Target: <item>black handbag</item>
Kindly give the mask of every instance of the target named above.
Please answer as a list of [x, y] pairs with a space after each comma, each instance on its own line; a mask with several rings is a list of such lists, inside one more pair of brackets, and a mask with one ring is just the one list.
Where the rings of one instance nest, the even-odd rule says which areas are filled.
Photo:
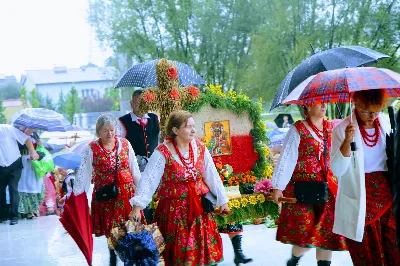
[[[297, 203], [310, 204], [323, 204], [327, 202], [328, 198], [328, 182], [304, 181], [294, 182], [295, 190], [295, 195]], [[328, 172], [327, 159], [327, 139], [325, 135], [324, 140], [324, 148], [323, 155], [324, 153], [325, 171], [325, 176]]]
[[106, 185], [102, 187], [98, 190], [95, 193], [97, 202], [103, 202], [108, 201], [114, 198], [118, 195], [118, 190], [116, 184], [116, 183], [118, 176], [119, 157], [118, 154], [118, 147], [117, 145], [116, 154], [116, 161], [114, 177], [114, 183]]
[[214, 204], [207, 198], [206, 198], [205, 194], [201, 196], [201, 200], [202, 206], [204, 210], [204, 212], [209, 213], [210, 213], [214, 212], [215, 208], [214, 209]]

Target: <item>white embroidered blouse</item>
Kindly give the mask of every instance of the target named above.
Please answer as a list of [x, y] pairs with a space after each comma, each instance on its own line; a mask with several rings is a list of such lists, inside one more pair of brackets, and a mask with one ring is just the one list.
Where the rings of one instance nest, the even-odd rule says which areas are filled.
[[[78, 173], [75, 180], [74, 187], [73, 191], [76, 196], [86, 191], [87, 195], [91, 194], [89, 190], [91, 185], [93, 170], [93, 154], [92, 150], [89, 145], [88, 146], [83, 153], [82, 158], [81, 164], [79, 168]], [[130, 171], [133, 177], [134, 184], [137, 185], [141, 177], [141, 173], [140, 172], [135, 154], [129, 142], [128, 141], [129, 151]], [[122, 148], [121, 140], [118, 137], [118, 152], [120, 152]]]
[[[283, 191], [286, 187], [290, 180], [292, 176], [297, 163], [298, 157], [298, 150], [300, 142], [300, 136], [295, 126], [292, 126], [287, 133], [282, 147], [281, 152], [280, 158], [276, 168], [274, 170], [272, 181], [273, 189], [277, 189]], [[317, 141], [323, 143], [323, 140], [317, 137], [313, 130], [309, 126], [304, 120], [303, 122], [306, 127]]]
[[[138, 206], [144, 209], [149, 204], [161, 181], [164, 172], [166, 161], [164, 155], [156, 149], [151, 156], [139, 182], [135, 195], [130, 201], [132, 205]], [[229, 200], [226, 195], [224, 187], [208, 149], [205, 149], [204, 158], [205, 170], [203, 180], [210, 189], [211, 193], [216, 197], [217, 201], [216, 205], [221, 206], [228, 202]], [[197, 152], [198, 148], [194, 140], [192, 144], [195, 158], [194, 159], [197, 163]], [[175, 160], [180, 164], [183, 165], [178, 155], [174, 152], [170, 151]], [[187, 170], [186, 175], [191, 175]], [[189, 155], [186, 152], [184, 156]]]

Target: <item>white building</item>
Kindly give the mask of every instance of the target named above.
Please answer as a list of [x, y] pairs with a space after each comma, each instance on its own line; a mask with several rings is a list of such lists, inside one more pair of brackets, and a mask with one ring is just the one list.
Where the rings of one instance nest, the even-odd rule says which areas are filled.
[[102, 97], [108, 88], [112, 88], [118, 78], [118, 72], [115, 67], [85, 67], [77, 68], [55, 67], [54, 69], [44, 70], [27, 70], [26, 75], [21, 78], [21, 85], [26, 87], [28, 93], [34, 88], [45, 98], [47, 94], [52, 99], [54, 103], [58, 103], [60, 93], [63, 92], [65, 98], [72, 87], [76, 88], [80, 97]]

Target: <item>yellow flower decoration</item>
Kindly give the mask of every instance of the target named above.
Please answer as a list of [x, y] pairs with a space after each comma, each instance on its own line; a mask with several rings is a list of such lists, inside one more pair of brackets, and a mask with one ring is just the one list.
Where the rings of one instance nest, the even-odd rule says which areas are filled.
[[253, 205], [257, 204], [257, 198], [254, 196], [250, 196], [249, 199], [250, 203]]
[[235, 208], [240, 208], [241, 206], [240, 202], [238, 201], [240, 200], [235, 199], [233, 200], [232, 201], [232, 207]]
[[269, 165], [265, 168], [264, 173], [264, 177], [267, 178], [271, 178], [273, 174], [273, 166], [271, 165]]
[[220, 85], [215, 86], [211, 84], [209, 84], [208, 86], [207, 84], [206, 90], [217, 96], [224, 97], [226, 97], [226, 95], [222, 90], [222, 86]]
[[229, 90], [228, 93], [228, 97], [232, 99], [234, 101], [238, 100], [237, 99], [237, 96], [236, 91], [232, 90]]
[[228, 204], [229, 209], [232, 209], [233, 205], [231, 201], [229, 201]]
[[244, 198], [241, 198], [241, 203], [243, 207], [246, 207], [247, 206], [249, 202], [247, 198], [246, 197], [242, 197]]
[[257, 196], [257, 200], [261, 203], [265, 202], [265, 196], [262, 194], [258, 194]]

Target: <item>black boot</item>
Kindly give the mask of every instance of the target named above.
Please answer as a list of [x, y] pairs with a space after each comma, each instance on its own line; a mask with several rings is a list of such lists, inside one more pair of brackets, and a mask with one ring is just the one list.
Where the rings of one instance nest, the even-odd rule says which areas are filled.
[[117, 264], [117, 257], [114, 251], [114, 250], [109, 249], [110, 257], [110, 261], [109, 266], [116, 266]]
[[289, 261], [288, 259], [287, 266], [297, 266], [301, 257], [302, 256], [298, 257], [295, 257], [297, 256], [292, 255], [291, 259]]
[[234, 250], [235, 257], [234, 258], [234, 262], [236, 266], [238, 266], [240, 263], [245, 264], [246, 264], [253, 261], [251, 258], [248, 258], [244, 256], [242, 249], [242, 245], [241, 241], [242, 237], [241, 235], [235, 235], [231, 240]]
[[331, 261], [321, 260], [320, 259], [317, 263], [318, 266], [330, 266], [331, 265]]

